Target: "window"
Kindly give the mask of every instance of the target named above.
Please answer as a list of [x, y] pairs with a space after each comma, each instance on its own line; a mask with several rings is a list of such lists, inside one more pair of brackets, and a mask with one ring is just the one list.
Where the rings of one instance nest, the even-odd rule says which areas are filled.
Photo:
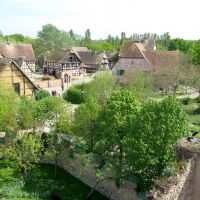
[[20, 83], [14, 83], [14, 91], [20, 95]]
[[117, 75], [120, 76], [124, 75], [124, 70], [118, 69], [117, 70]]

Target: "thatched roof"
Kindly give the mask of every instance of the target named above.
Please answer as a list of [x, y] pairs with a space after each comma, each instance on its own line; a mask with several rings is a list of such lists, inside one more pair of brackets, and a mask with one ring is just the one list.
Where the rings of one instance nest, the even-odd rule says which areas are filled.
[[61, 50], [54, 50], [51, 54], [48, 60], [49, 61], [64, 63], [69, 62], [69, 60], [68, 62], [70, 56], [72, 55], [70, 54], [75, 54], [79, 60], [80, 60], [79, 56], [73, 52], [72, 52], [68, 49], [63, 49]]
[[25, 57], [25, 61], [35, 61], [35, 55], [31, 44], [14, 44], [4, 43], [0, 43], [0, 53], [3, 57], [7, 58], [11, 58], [15, 59], [21, 57]]
[[78, 52], [79, 55], [81, 59], [81, 62], [87, 65], [96, 65], [101, 64], [103, 59], [105, 55], [104, 51], [98, 51], [94, 52], [88, 51], [90, 52]]

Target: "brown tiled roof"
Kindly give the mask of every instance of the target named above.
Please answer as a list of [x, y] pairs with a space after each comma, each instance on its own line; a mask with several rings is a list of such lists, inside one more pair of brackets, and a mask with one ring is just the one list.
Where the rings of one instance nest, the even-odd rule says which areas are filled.
[[24, 56], [26, 61], [35, 61], [35, 55], [31, 44], [12, 44], [4, 43], [0, 43], [0, 53], [3, 57], [8, 58], [14, 58], [12, 59], [18, 58], [22, 56]]
[[[145, 51], [144, 47], [139, 44], [141, 43], [129, 42], [125, 42], [122, 47], [120, 52], [119, 56], [125, 58], [143, 58], [143, 56], [141, 52], [141, 50], [143, 50], [144, 49]], [[139, 49], [140, 48], [142, 49]]]
[[179, 60], [179, 52], [177, 51], [160, 51], [150, 50], [146, 50], [142, 42], [125, 42], [120, 52], [120, 57], [123, 58], [127, 58], [144, 59], [154, 68], [159, 66], [161, 67], [165, 67], [174, 65], [178, 64]]
[[177, 51], [143, 51], [143, 52], [150, 63], [153, 67], [166, 67], [174, 65], [177, 65], [179, 61], [179, 52]]

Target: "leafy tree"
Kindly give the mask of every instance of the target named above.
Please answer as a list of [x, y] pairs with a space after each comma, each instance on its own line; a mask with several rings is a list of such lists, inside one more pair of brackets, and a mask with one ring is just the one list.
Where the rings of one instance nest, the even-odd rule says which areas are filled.
[[175, 150], [175, 145], [178, 139], [179, 139], [188, 133], [188, 123], [186, 115], [182, 110], [180, 104], [173, 96], [169, 96], [160, 102], [152, 101], [148, 101], [142, 108], [138, 114], [136, 119], [134, 129], [133, 127], [132, 132], [131, 141], [128, 146], [129, 148], [129, 160], [133, 170], [136, 174], [138, 178], [138, 182], [143, 189], [149, 186], [155, 178], [162, 174], [163, 169], [176, 159]]
[[116, 181], [116, 185], [119, 187], [122, 180], [127, 169], [127, 160], [130, 159], [126, 156], [127, 154], [128, 147], [127, 145], [130, 138], [130, 130], [131, 130], [139, 108], [139, 104], [130, 91], [126, 90], [121, 90], [113, 93], [110, 99], [108, 100], [102, 115], [102, 129], [101, 131], [103, 135], [102, 138], [103, 138], [100, 144], [100, 148], [102, 151], [100, 156], [104, 155], [104, 159], [108, 161], [113, 167], [114, 177]]
[[146, 72], [142, 69], [136, 67], [129, 70], [126, 70], [124, 76], [124, 83], [126, 86], [140, 102], [143, 102], [149, 98], [153, 92], [153, 77], [151, 72]]
[[17, 138], [17, 139], [14, 144], [13, 148], [12, 148], [10, 153], [12, 153], [11, 158], [12, 158], [17, 161], [17, 165], [21, 168], [22, 171], [26, 173], [28, 169], [30, 169], [32, 166], [33, 161], [34, 163], [38, 162], [41, 156], [42, 149], [42, 145], [43, 146], [39, 137], [40, 136], [36, 134], [38, 133], [27, 133], [22, 136], [23, 137]]
[[75, 113], [75, 117], [73, 125], [73, 131], [76, 136], [80, 137], [83, 142], [84, 140], [84, 144], [83, 144], [85, 147], [89, 152], [93, 152], [96, 144], [98, 140], [98, 136], [96, 132], [98, 124], [97, 120], [100, 111], [100, 107], [95, 98], [91, 97], [90, 97], [85, 103], [80, 105], [76, 110]]
[[44, 98], [50, 97], [51, 96], [50, 93], [46, 90], [40, 90], [36, 92], [36, 100], [40, 100]]
[[183, 52], [187, 52], [189, 49], [189, 43], [185, 40], [178, 38], [174, 39], [169, 40], [169, 45], [168, 49], [171, 51], [172, 50], [179, 50]]
[[195, 42], [194, 42], [190, 49], [190, 52], [192, 60], [195, 65], [200, 65], [200, 40], [199, 40]]
[[85, 40], [86, 44], [91, 42], [91, 34], [90, 29], [87, 29], [85, 32]]
[[18, 124], [20, 128], [20, 129], [24, 130], [32, 128], [37, 127], [38, 124], [36, 119], [34, 117], [34, 112], [36, 108], [37, 104], [38, 103], [34, 100], [31, 100], [24, 97], [22, 98], [21, 98], [19, 110], [18, 120]]
[[105, 104], [106, 100], [109, 99], [109, 98], [113, 92], [113, 90], [117, 88], [118, 86], [116, 82], [116, 80], [109, 71], [100, 71], [94, 78], [94, 80], [89, 83], [85, 85], [85, 88], [83, 88], [83, 94], [85, 99], [87, 99], [88, 96], [93, 96], [95, 99], [96, 97], [97, 102], [101, 105]]
[[6, 84], [2, 81], [0, 81], [0, 130], [2, 131], [13, 132], [18, 129], [17, 119], [18, 117], [18, 113], [20, 104], [20, 100], [19, 96], [15, 93], [13, 88], [7, 84]]

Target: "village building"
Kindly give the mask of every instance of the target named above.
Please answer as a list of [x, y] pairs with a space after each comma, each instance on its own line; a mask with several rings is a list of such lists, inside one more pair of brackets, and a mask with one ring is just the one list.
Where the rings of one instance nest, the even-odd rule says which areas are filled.
[[81, 62], [80, 69], [82, 73], [94, 73], [100, 69], [103, 68], [108, 68], [109, 66], [109, 62], [108, 57], [111, 61], [112, 52], [100, 51], [91, 51], [85, 47], [72, 47], [71, 46], [70, 51], [75, 53], [79, 58]]
[[26, 70], [23, 72], [29, 72], [29, 77], [30, 75], [30, 69], [31, 71], [31, 72], [35, 72], [35, 55], [31, 44], [16, 44], [4, 43], [0, 43], [0, 58], [6, 58], [24, 60], [24, 63], [19, 67], [22, 67], [22, 70]]
[[80, 66], [81, 62], [80, 59], [74, 52], [70, 51], [70, 49], [65, 49], [61, 50], [54, 50], [48, 59], [44, 60], [43, 67], [43, 72], [44, 74], [53, 76], [58, 79], [62, 79], [64, 83], [66, 83], [70, 82], [72, 76], [79, 76], [80, 74]]
[[43, 73], [49, 75], [56, 77], [54, 78], [60, 79], [65, 83], [70, 82], [71, 77], [74, 76], [80, 76], [81, 74], [92, 73], [93, 73], [97, 71], [102, 68], [108, 68], [109, 64], [108, 58], [105, 52], [106, 51], [91, 51], [89, 50], [85, 47], [70, 47], [72, 48], [59, 50], [54, 50], [48, 59], [45, 60], [43, 64]]
[[0, 87], [5, 88], [7, 88], [6, 85], [12, 85], [14, 88], [15, 92], [16, 92], [21, 96], [25, 96], [29, 98], [34, 98], [35, 96], [35, 92], [38, 88], [37, 87], [27, 75], [18, 65], [13, 59], [4, 58], [0, 58]]
[[113, 67], [112, 72], [120, 81], [123, 81], [124, 75], [125, 72], [135, 67], [140, 68], [146, 71], [154, 71], [158, 68], [162, 68], [171, 67], [178, 64], [179, 60], [179, 52], [177, 51], [158, 51], [154, 50], [155, 48], [153, 44], [147, 45], [141, 42], [126, 42], [122, 47], [120, 52], [119, 55], [119, 59], [115, 66]]

